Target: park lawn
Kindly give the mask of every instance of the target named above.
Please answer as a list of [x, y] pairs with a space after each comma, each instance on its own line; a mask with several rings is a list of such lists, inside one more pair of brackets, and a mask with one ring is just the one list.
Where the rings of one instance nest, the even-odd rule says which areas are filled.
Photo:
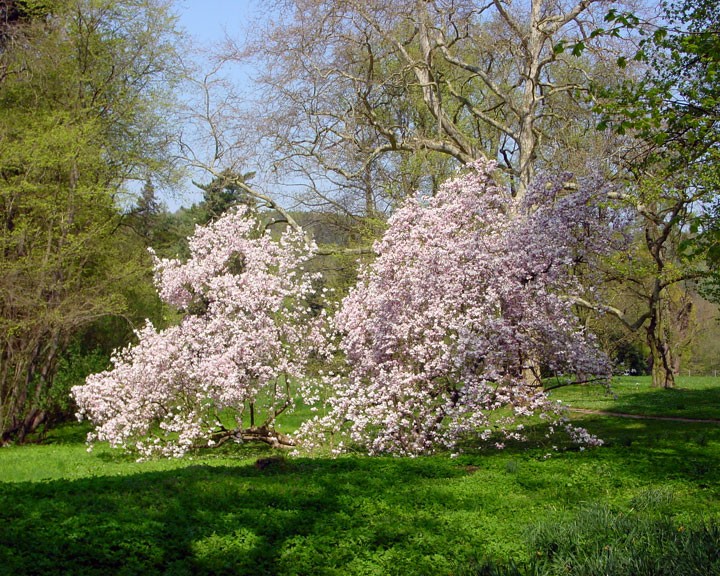
[[[0, 575], [123, 574], [404, 574], [560, 574], [556, 565], [547, 564], [543, 573], [537, 566], [558, 549], [579, 543], [594, 554], [607, 556], [622, 546], [613, 540], [634, 532], [633, 548], [642, 548], [659, 533], [664, 538], [653, 554], [676, 554], [700, 539], [708, 574], [720, 573], [720, 558], [715, 565], [706, 560], [720, 548], [720, 460], [720, 426], [713, 424], [626, 419], [584, 414], [573, 417], [606, 441], [602, 448], [553, 450], [551, 444], [495, 450], [477, 450], [457, 456], [441, 455], [411, 459], [349, 455], [337, 459], [289, 457], [258, 470], [254, 461], [271, 453], [263, 447], [229, 445], [176, 460], [155, 460], [139, 463], [101, 444], [88, 454], [82, 438], [87, 429], [77, 425], [56, 430], [45, 444], [0, 449]], [[717, 402], [718, 380], [688, 386], [687, 391], [716, 399], [714, 413], [704, 404], [683, 413], [720, 416]], [[640, 378], [637, 391], [631, 382], [616, 387], [617, 401], [642, 394], [664, 405], [664, 391], [647, 390]], [[558, 390], [573, 404], [588, 391]]]
[[613, 379], [609, 390], [600, 385], [581, 385], [562, 387], [552, 392], [551, 396], [562, 400], [572, 407], [609, 412], [698, 419], [720, 419], [720, 379], [708, 377], [677, 376], [677, 386], [672, 389], [658, 389], [651, 386], [649, 377], [640, 377], [624, 376]]

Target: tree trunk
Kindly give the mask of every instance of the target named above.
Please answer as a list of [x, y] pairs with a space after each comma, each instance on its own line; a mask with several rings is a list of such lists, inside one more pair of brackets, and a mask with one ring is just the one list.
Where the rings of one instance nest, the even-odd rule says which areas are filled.
[[673, 369], [674, 364], [672, 352], [665, 329], [661, 303], [659, 301], [647, 327], [647, 340], [650, 350], [652, 382], [652, 386], [656, 388], [675, 388], [675, 375]]

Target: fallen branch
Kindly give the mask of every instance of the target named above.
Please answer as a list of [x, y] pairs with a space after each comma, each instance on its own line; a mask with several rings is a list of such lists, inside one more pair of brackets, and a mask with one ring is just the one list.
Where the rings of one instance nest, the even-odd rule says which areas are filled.
[[267, 444], [274, 448], [289, 449], [296, 445], [294, 440], [288, 436], [273, 429], [264, 427], [252, 427], [244, 429], [227, 430], [223, 430], [213, 435], [212, 439], [214, 448], [220, 446], [229, 440], [244, 442], [262, 442]]

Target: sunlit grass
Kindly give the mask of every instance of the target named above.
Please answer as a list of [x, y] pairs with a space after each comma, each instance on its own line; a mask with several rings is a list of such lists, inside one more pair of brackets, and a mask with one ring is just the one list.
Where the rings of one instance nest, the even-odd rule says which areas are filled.
[[[85, 427], [75, 425], [52, 431], [45, 444], [0, 449], [0, 574], [27, 575], [94, 574], [298, 574], [556, 574], [573, 554], [578, 566], [601, 566], [605, 560], [633, 568], [662, 558], [663, 550], [691, 550], [712, 570], [704, 555], [716, 545], [717, 530], [704, 528], [720, 524], [720, 425], [613, 418], [597, 415], [574, 415], [585, 427], [605, 440], [604, 447], [580, 451], [549, 443], [503, 450], [473, 449], [452, 459], [448, 454], [414, 459], [349, 456], [336, 459], [284, 457], [263, 468], [255, 466], [256, 459], [273, 453], [265, 446], [227, 443], [219, 449], [200, 451], [180, 460], [154, 460], [138, 463], [101, 443], [89, 454], [84, 444]], [[616, 384], [614, 405], [643, 407], [634, 397], [640, 395], [658, 411], [678, 410], [667, 404], [665, 392], [649, 390], [643, 381], [630, 379]], [[712, 399], [718, 390], [718, 382], [681, 382], [680, 390]], [[557, 391], [576, 405], [591, 406], [596, 400], [585, 389]], [[720, 408], [711, 401], [683, 413], [720, 416]], [[608, 550], [581, 547], [582, 541], [597, 542], [605, 539], [615, 555], [604, 559]], [[288, 431], [304, 413], [301, 407], [285, 425]], [[628, 531], [647, 544], [639, 547], [626, 537]]]
[[678, 377], [676, 389], [652, 388], [650, 377], [642, 377], [620, 377], [613, 380], [609, 391], [602, 386], [592, 385], [569, 386], [560, 388], [552, 393], [552, 397], [561, 399], [572, 407], [612, 412], [686, 418], [705, 419], [720, 418], [720, 379], [709, 377]]

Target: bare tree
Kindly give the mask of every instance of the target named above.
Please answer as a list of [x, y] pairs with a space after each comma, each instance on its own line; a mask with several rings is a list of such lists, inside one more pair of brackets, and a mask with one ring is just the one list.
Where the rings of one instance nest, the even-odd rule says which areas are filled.
[[[611, 3], [606, 0], [532, 0], [514, 5], [500, 0], [397, 0], [352, 0], [325, 2], [314, 0], [275, 0], [271, 19], [247, 45], [235, 46], [225, 54], [228, 59], [253, 59], [259, 64], [262, 101], [253, 129], [264, 136], [261, 151], [272, 156], [274, 169], [293, 182], [307, 184], [306, 203], [368, 216], [418, 189], [430, 191], [459, 165], [481, 157], [499, 160], [515, 195], [522, 196], [537, 169], [548, 167], [586, 166], [588, 159], [608, 158], [616, 149], [612, 135], [594, 132], [596, 121], [585, 96], [592, 79], [606, 80], [619, 74], [615, 59], [627, 48], [616, 39], [594, 34]], [[565, 49], [580, 43], [584, 52]]]

